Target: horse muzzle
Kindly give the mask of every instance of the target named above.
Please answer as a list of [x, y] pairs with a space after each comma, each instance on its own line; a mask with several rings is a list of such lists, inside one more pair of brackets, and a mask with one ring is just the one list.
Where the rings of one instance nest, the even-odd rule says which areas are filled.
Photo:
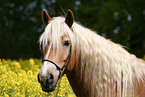
[[51, 74], [47, 76], [40, 76], [40, 74], [38, 74], [38, 81], [41, 85], [43, 91], [46, 92], [51, 92], [55, 90], [56, 86], [57, 85], [53, 85], [54, 78], [52, 74]]

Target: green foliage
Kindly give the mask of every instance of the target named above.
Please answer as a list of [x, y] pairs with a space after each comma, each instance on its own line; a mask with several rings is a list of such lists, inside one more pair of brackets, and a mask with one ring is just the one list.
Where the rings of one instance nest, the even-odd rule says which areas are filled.
[[40, 55], [40, 54], [37, 42], [41, 32], [43, 31], [41, 25], [42, 25], [41, 18], [41, 3], [37, 3], [39, 2], [28, 0], [30, 1], [21, 1], [17, 0], [13, 1], [9, 0], [5, 1], [1, 0], [3, 1], [0, 1], [0, 14], [1, 12], [0, 19], [1, 19], [0, 24], [0, 43], [1, 47], [0, 54], [1, 55], [0, 57], [7, 58], [15, 58], [24, 57], [22, 58], [31, 57], [35, 57], [36, 54]]
[[38, 43], [39, 37], [44, 30], [44, 26], [41, 19], [41, 15], [42, 9], [46, 9], [51, 17], [56, 16], [62, 16], [66, 13], [67, 9], [71, 9], [74, 13], [75, 17], [75, 20], [81, 23], [81, 24], [98, 32], [98, 34], [110, 39], [115, 42], [123, 45], [130, 49], [128, 51], [134, 54], [138, 56], [136, 57], [142, 57], [145, 53], [145, 8], [144, 3], [145, 5], [145, 0], [89, 0], [36, 0], [29, 0], [25, 1], [17, 0], [12, 1], [10, 0], [1, 0], [0, 3], [0, 14], [1, 12], [0, 19], [0, 58], [29, 58], [31, 57], [40, 58], [39, 44]]
[[143, 60], [145, 61], [145, 54]]
[[105, 37], [110, 39], [115, 42], [116, 42], [128, 47], [130, 52], [134, 54], [138, 56], [136, 57], [143, 57], [143, 56], [145, 53], [145, 10], [145, 6], [142, 5], [145, 4], [145, 1], [143, 0], [100, 0], [93, 0], [85, 1], [87, 0], [82, 0], [81, 3], [81, 4], [78, 8], [78, 17], [80, 22], [84, 24], [88, 27], [97, 31], [98, 31], [99, 34], [104, 36]]

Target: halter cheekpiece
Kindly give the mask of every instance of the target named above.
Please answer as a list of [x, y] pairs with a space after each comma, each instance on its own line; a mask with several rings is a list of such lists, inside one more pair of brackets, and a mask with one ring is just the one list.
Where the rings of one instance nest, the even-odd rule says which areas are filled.
[[[56, 65], [54, 66], [58, 69], [57, 70], [61, 71], [65, 68], [63, 67], [67, 67], [69, 63], [69, 67], [71, 67], [70, 62], [72, 49], [72, 45], [70, 45], [69, 55], [68, 56], [64, 64], [61, 68], [54, 62], [50, 60], [46, 59], [43, 59], [43, 49], [42, 52], [42, 63], [46, 61], [52, 63], [54, 65]], [[69, 61], [69, 62], [68, 63], [68, 61]], [[66, 66], [66, 64], [67, 64], [67, 65]]]
[[[56, 65], [54, 66], [58, 69], [56, 70], [59, 70], [59, 74], [60, 73], [58, 77], [58, 80], [57, 81], [60, 79], [58, 86], [57, 92], [56, 93], [56, 97], [57, 97], [59, 90], [61, 79], [62, 73], [62, 69], [63, 71], [64, 67], [67, 67], [69, 63], [69, 67], [71, 68], [70, 62], [72, 49], [72, 45], [70, 45], [69, 55], [68, 56], [64, 64], [61, 68], [54, 62], [50, 60], [46, 59], [43, 59], [43, 50], [41, 51], [42, 53], [42, 63], [46, 61], [52, 63], [54, 65]], [[68, 61], [69, 61], [69, 62], [68, 63]], [[66, 64], [67, 64], [67, 65], [66, 66]]]

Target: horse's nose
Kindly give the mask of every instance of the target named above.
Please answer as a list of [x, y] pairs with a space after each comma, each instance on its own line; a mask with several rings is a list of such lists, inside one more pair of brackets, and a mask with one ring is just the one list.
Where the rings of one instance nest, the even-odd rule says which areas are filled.
[[38, 79], [39, 84], [41, 81], [40, 74], [39, 73], [37, 77]]
[[40, 76], [40, 74], [38, 74], [38, 82], [45, 86], [48, 84], [52, 84], [53, 82], [54, 77], [52, 76], [54, 75], [50, 74], [47, 76]]

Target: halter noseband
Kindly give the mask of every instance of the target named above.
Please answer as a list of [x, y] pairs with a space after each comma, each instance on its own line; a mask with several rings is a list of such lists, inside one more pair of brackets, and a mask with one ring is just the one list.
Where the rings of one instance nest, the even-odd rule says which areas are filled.
[[[52, 63], [54, 65], [56, 65], [54, 66], [58, 69], [56, 70], [59, 70], [59, 74], [60, 73], [58, 77], [58, 80], [57, 81], [60, 79], [58, 86], [57, 92], [56, 93], [56, 97], [57, 97], [59, 90], [61, 79], [62, 73], [62, 69], [63, 71], [64, 67], [67, 67], [69, 63], [69, 67], [71, 67], [70, 62], [72, 49], [72, 45], [70, 45], [70, 49], [69, 54], [64, 64], [61, 68], [54, 62], [50, 60], [46, 59], [43, 59], [43, 49], [42, 52], [42, 63], [46, 61]], [[69, 62], [68, 63], [68, 61], [69, 61]], [[67, 65], [66, 66], [66, 64], [67, 64]]]
[[[43, 50], [42, 53], [42, 63], [46, 61], [52, 63], [54, 65], [56, 65], [54, 66], [58, 69], [57, 70], [61, 71], [65, 68], [63, 67], [67, 67], [69, 63], [69, 67], [71, 67], [70, 64], [71, 55], [72, 49], [72, 45], [70, 45], [70, 49], [69, 54], [63, 66], [60, 68], [56, 63], [52, 61], [47, 59], [43, 59]], [[68, 61], [69, 61], [69, 62], [68, 63]], [[67, 65], [66, 66], [66, 64], [67, 64]]]

